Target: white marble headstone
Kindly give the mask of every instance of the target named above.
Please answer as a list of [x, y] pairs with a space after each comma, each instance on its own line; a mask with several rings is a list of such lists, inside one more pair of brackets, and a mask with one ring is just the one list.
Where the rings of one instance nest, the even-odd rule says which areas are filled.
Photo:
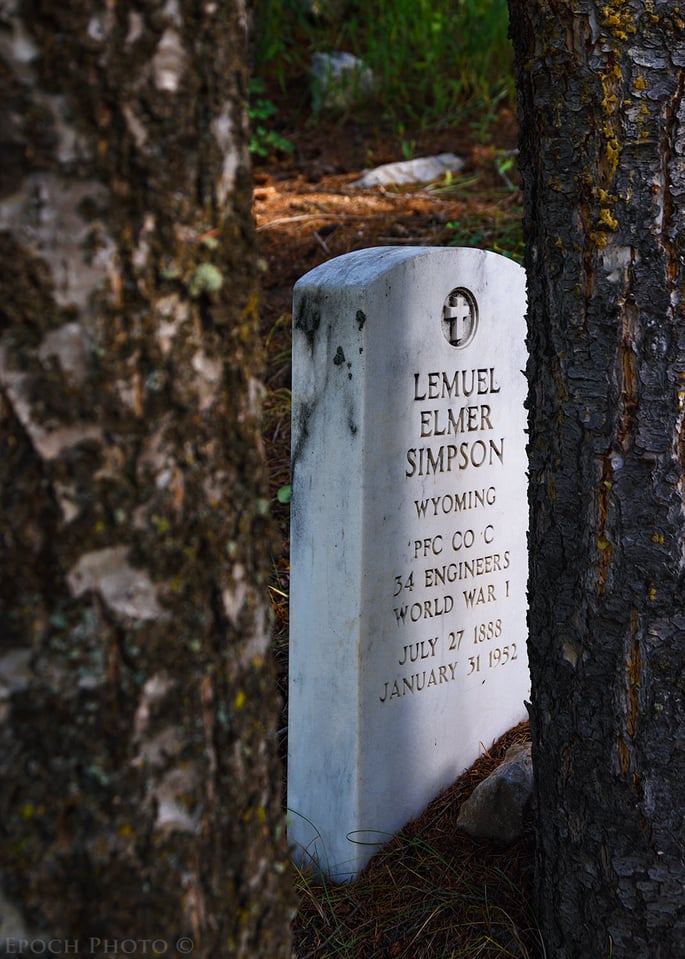
[[525, 382], [525, 275], [522, 268], [498, 254], [471, 249], [373, 248], [341, 256], [308, 273], [295, 286], [293, 321], [293, 398], [288, 799], [290, 840], [303, 863], [312, 862], [337, 881], [352, 878], [387, 839], [417, 814], [502, 734], [525, 717], [529, 683], [526, 651], [527, 509]]

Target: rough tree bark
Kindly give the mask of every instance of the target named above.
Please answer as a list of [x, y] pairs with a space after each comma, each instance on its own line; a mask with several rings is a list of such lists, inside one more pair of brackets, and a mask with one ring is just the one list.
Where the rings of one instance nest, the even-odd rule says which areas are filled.
[[178, 937], [191, 937], [193, 956], [288, 956], [289, 895], [286, 885], [266, 602], [264, 590], [270, 535], [259, 433], [260, 358], [256, 330], [256, 279], [245, 114], [246, 11], [242, 0], [63, 0], [4, 0], [0, 8], [0, 124], [3, 160], [0, 169], [0, 547], [2, 551], [0, 665], [0, 936], [65, 938], [85, 955], [107, 939], [109, 955], [175, 950]]
[[685, 9], [659, 0], [509, 0], [517, 68], [529, 286], [530, 480], [530, 651], [533, 741], [538, 811], [537, 897], [548, 954], [555, 959], [685, 956], [685, 520], [683, 480], [685, 456]]

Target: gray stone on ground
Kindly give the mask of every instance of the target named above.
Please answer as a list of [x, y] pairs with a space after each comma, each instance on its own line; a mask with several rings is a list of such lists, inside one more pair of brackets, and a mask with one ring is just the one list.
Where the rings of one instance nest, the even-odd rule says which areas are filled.
[[458, 828], [477, 838], [494, 839], [510, 845], [524, 833], [524, 815], [532, 796], [533, 776], [531, 753], [531, 743], [515, 745], [509, 748], [501, 765], [488, 777], [476, 787], [467, 801], [462, 805], [457, 822]]
[[362, 60], [347, 52], [334, 52], [332, 53], [314, 53], [311, 59], [310, 76], [312, 91], [312, 105], [315, 113], [323, 109], [345, 110], [369, 96], [374, 90], [374, 79], [372, 71]]
[[436, 156], [415, 158], [411, 160], [385, 164], [367, 172], [359, 179], [349, 185], [354, 188], [372, 188], [378, 186], [397, 186], [421, 183], [429, 183], [439, 179], [447, 173], [454, 173], [460, 171], [464, 165], [464, 160], [452, 153], [443, 153]]

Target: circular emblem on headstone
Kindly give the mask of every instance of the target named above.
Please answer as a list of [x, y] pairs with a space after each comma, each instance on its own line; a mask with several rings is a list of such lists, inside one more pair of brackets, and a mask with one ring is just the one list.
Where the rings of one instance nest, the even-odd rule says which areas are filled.
[[442, 328], [444, 336], [451, 345], [457, 348], [464, 348], [472, 341], [475, 335], [478, 323], [478, 312], [476, 300], [470, 291], [464, 288], [455, 288], [448, 295], [443, 306], [442, 317]]

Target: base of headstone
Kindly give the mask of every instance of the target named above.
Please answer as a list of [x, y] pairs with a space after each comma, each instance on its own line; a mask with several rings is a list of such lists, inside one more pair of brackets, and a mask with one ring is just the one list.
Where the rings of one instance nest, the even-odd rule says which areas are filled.
[[501, 735], [524, 718], [529, 685], [526, 649], [527, 511], [525, 380], [525, 273], [519, 265], [496, 254], [472, 249], [401, 247], [358, 251], [328, 262], [306, 275], [295, 287], [293, 319], [293, 414], [288, 791], [289, 836], [299, 863], [316, 867], [338, 882], [354, 878], [380, 846], [423, 809]]

